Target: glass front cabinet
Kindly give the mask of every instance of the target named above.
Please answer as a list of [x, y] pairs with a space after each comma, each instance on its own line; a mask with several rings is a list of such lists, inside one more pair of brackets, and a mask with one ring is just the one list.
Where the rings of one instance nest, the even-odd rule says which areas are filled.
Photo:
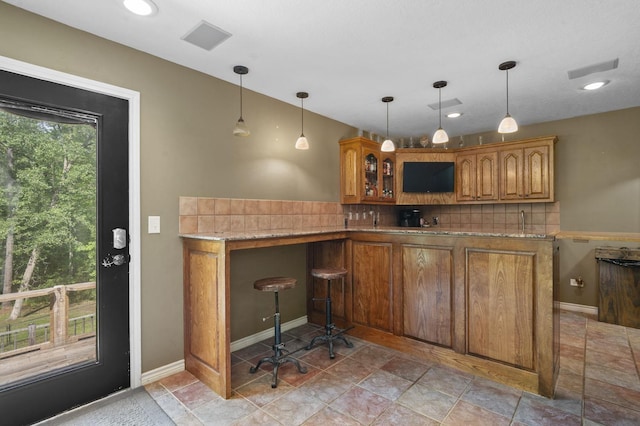
[[395, 152], [386, 153], [380, 152], [380, 144], [371, 140], [361, 137], [340, 141], [341, 194], [341, 204], [360, 204], [395, 203], [394, 183], [395, 175]]

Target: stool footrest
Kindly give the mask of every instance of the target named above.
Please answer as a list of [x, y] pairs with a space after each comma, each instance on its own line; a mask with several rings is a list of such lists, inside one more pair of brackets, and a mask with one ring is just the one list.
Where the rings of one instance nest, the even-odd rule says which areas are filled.
[[[329, 347], [329, 351], [330, 359], [334, 359], [335, 356], [333, 348], [334, 344], [334, 340], [340, 340], [344, 342], [345, 346], [349, 348], [353, 348], [353, 344], [344, 337], [343, 334], [350, 329], [354, 328], [354, 326], [351, 326], [345, 329], [336, 329], [333, 324], [328, 324], [330, 325], [325, 326], [325, 333], [326, 334], [314, 337], [311, 341], [306, 347], [307, 350], [309, 350], [314, 346], [316, 342], [324, 342], [328, 343]], [[337, 333], [333, 333], [333, 330], [337, 330]]]
[[285, 363], [290, 362], [294, 364], [299, 372], [303, 374], [307, 374], [307, 369], [301, 365], [299, 361], [288, 354], [285, 355], [280, 354], [269, 357], [265, 357], [260, 360], [259, 361], [256, 366], [252, 366], [250, 369], [250, 373], [253, 374], [258, 371], [258, 370], [263, 363], [268, 363], [273, 364], [273, 377], [271, 385], [272, 388], [276, 388], [278, 381], [278, 371], [280, 366]]

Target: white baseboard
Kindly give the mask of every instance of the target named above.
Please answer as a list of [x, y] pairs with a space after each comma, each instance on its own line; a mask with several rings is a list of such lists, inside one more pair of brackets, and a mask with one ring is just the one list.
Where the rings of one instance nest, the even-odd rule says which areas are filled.
[[594, 306], [583, 305], [570, 303], [566, 302], [559, 302], [559, 307], [560, 309], [574, 312], [578, 312], [590, 314], [598, 316], [598, 307]]
[[[271, 338], [273, 338], [274, 332], [272, 328], [260, 332], [246, 337], [233, 342], [231, 342], [231, 352], [233, 352], [264, 340]], [[303, 316], [280, 325], [283, 332], [305, 324], [308, 322], [307, 316]]]
[[141, 376], [141, 385], [146, 385], [162, 379], [185, 370], [185, 363], [184, 359], [166, 365], [144, 373]]
[[[180, 360], [141, 374], [141, 385], [146, 385], [162, 379], [185, 370], [185, 360]], [[246, 337], [233, 342], [231, 342], [231, 352], [247, 347], [253, 344], [273, 337], [274, 329], [268, 329], [261, 332]], [[281, 329], [283, 332], [305, 324], [309, 321], [306, 316], [304, 316], [285, 323], [281, 325]]]

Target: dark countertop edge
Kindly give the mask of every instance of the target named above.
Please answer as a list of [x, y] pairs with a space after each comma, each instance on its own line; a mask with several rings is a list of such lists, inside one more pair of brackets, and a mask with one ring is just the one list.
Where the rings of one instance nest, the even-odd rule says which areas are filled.
[[347, 228], [339, 227], [313, 227], [315, 228], [297, 229], [287, 229], [265, 230], [242, 232], [227, 231], [210, 233], [182, 234], [178, 236], [182, 238], [221, 241], [234, 241], [253, 240], [269, 238], [281, 238], [310, 235], [315, 235], [342, 232], [362, 232], [414, 235], [418, 234], [423, 235], [441, 235], [464, 236], [493, 237], [513, 238], [546, 239], [553, 240], [556, 236], [549, 234], [520, 233], [500, 232], [472, 231], [468, 230], [451, 230], [439, 227], [419, 228], [393, 227], [351, 227]]

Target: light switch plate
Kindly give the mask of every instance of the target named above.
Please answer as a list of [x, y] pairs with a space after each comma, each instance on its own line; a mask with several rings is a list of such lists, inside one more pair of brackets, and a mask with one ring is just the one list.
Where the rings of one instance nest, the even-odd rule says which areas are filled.
[[149, 234], [160, 233], [160, 216], [148, 216], [148, 232]]

